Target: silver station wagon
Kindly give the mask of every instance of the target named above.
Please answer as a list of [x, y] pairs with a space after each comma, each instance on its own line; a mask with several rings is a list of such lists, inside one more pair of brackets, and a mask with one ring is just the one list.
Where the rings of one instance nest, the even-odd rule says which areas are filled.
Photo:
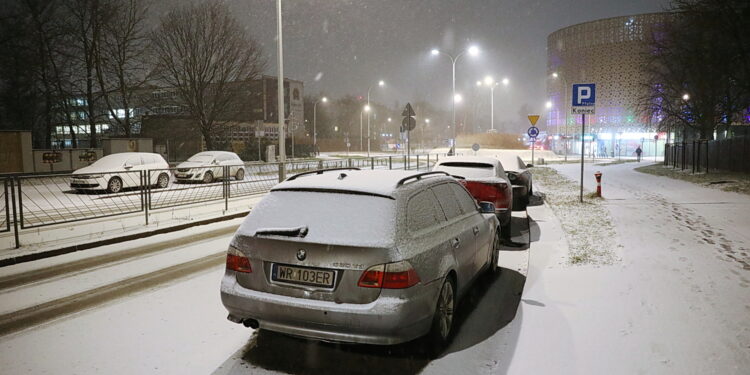
[[226, 272], [221, 283], [221, 299], [229, 313], [228, 320], [247, 326], [325, 341], [387, 345], [400, 343], [431, 334], [430, 345], [443, 346], [452, 334], [453, 314], [460, 299], [481, 272], [497, 268], [499, 224], [492, 203], [483, 202], [478, 206], [467, 190], [444, 172], [364, 171], [353, 169], [315, 171], [296, 175], [277, 185], [250, 213], [235, 235], [228, 250]]

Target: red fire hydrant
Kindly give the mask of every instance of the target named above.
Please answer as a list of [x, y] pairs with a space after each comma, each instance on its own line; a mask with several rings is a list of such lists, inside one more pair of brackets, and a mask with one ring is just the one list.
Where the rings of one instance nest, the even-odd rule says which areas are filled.
[[599, 171], [598, 171], [594, 174], [597, 182], [597, 189], [596, 193], [597, 197], [601, 197], [601, 181], [602, 173]]

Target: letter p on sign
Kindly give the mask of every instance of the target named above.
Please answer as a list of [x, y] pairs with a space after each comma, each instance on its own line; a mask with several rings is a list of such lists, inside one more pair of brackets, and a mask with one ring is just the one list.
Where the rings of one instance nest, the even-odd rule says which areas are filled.
[[577, 107], [584, 106], [582, 107], [595, 106], [595, 84], [574, 84], [573, 89], [572, 106]]

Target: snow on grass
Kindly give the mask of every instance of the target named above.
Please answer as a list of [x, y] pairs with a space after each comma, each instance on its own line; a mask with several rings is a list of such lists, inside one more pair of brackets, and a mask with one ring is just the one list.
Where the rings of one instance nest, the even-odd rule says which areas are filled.
[[699, 184], [705, 187], [716, 188], [725, 191], [750, 194], [750, 174], [745, 173], [731, 172], [692, 173], [691, 169], [680, 170], [661, 164], [652, 164], [652, 165], [636, 168], [634, 170], [644, 173], [672, 178]]
[[616, 234], [608, 210], [602, 205], [603, 199], [589, 194], [585, 194], [583, 203], [579, 202], [579, 185], [563, 176], [553, 169], [545, 167], [537, 167], [532, 169], [535, 183], [541, 185], [545, 200], [559, 219], [569, 245], [568, 254], [568, 263], [573, 264], [591, 264], [595, 265], [610, 264], [617, 260], [614, 250], [616, 246], [615, 240]]

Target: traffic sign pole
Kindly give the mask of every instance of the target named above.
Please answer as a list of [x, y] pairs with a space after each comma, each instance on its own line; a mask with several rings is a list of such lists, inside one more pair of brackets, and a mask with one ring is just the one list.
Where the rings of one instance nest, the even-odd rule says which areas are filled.
[[585, 113], [581, 115], [582, 117], [581, 143], [581, 165], [580, 188], [580, 195], [579, 199], [582, 204], [583, 201], [583, 187], [584, 169], [585, 147], [584, 135], [585, 133]]

